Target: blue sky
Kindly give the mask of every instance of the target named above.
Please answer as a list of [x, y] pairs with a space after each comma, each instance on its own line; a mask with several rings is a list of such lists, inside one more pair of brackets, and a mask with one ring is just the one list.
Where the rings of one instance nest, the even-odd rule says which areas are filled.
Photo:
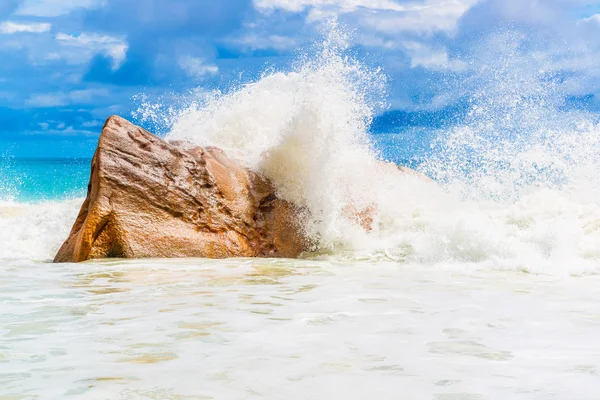
[[198, 87], [226, 89], [231, 83], [253, 80], [268, 66], [286, 70], [297, 54], [318, 39], [321, 27], [333, 16], [354, 33], [353, 53], [367, 63], [383, 67], [389, 78], [389, 109], [427, 115], [452, 109], [481, 89], [493, 74], [484, 71], [499, 68], [503, 71], [539, 71], [559, 81], [561, 95], [569, 101], [599, 110], [600, 76], [600, 0], [242, 0], [0, 0], [0, 154], [22, 156], [90, 156], [104, 119], [114, 113], [128, 117], [137, 106], [134, 96], [141, 94], [157, 97]]

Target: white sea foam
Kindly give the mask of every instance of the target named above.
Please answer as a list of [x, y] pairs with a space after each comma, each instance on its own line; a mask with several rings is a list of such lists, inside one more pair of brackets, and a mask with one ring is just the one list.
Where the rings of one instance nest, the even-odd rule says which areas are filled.
[[8, 201], [0, 202], [0, 260], [20, 259], [39, 260], [51, 260], [60, 246], [67, 237], [84, 199], [74, 199], [61, 201], [30, 204], [19, 203]]

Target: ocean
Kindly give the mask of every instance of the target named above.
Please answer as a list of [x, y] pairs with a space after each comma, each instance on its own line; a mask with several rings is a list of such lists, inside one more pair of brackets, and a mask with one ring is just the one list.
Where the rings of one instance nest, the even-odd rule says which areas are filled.
[[[51, 264], [52, 258], [68, 235], [86, 193], [90, 159], [23, 159], [3, 157], [0, 170], [0, 399], [367, 399], [479, 400], [483, 399], [596, 400], [600, 395], [600, 307], [600, 179], [596, 169], [600, 158], [600, 126], [597, 113], [565, 107], [544, 71], [504, 67], [503, 74], [478, 77], [482, 89], [470, 98], [461, 117], [430, 127], [399, 127], [391, 116], [380, 117], [387, 76], [345, 55], [336, 35], [329, 36], [321, 53], [286, 72], [274, 72], [225, 93], [210, 93], [179, 110], [162, 113], [156, 106], [135, 117], [138, 123], [171, 118], [166, 138], [184, 140], [197, 145], [217, 145], [273, 181], [279, 196], [311, 210], [304, 231], [318, 245], [300, 259], [160, 260], [98, 260], [77, 264]], [[344, 216], [347, 204], [376, 207], [372, 232], [366, 232]], [[411, 178], [381, 167], [382, 159], [410, 166], [430, 178]]]
[[18, 158], [8, 157], [0, 158], [0, 199], [5, 202], [10, 201], [25, 203], [62, 200], [68, 198], [76, 198], [85, 197], [90, 174], [91, 154], [89, 158]]

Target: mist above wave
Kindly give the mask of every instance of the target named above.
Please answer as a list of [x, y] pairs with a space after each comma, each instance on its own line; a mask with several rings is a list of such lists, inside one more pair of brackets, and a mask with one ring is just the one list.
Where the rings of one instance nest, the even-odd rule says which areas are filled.
[[470, 64], [471, 73], [465, 78], [464, 86], [469, 87], [467, 111], [460, 120], [444, 129], [433, 141], [433, 152], [419, 168], [446, 186], [460, 192], [464, 197], [505, 202], [518, 201], [519, 197], [539, 189], [551, 189], [559, 191], [564, 195], [575, 192], [578, 199], [600, 200], [600, 180], [596, 171], [600, 155], [600, 119], [598, 115], [570, 103], [573, 82], [569, 82], [570, 72], [551, 58], [528, 53], [526, 38], [514, 32], [506, 32], [492, 36], [478, 47], [474, 48]]

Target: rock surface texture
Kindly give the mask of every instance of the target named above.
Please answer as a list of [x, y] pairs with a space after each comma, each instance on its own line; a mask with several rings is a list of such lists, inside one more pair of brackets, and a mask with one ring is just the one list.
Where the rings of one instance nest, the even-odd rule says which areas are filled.
[[115, 116], [108, 119], [103, 129], [93, 161], [87, 197], [69, 236], [55, 257], [55, 262], [77, 262], [101, 258], [159, 258], [192, 257], [222, 258], [231, 257], [296, 257], [305, 249], [306, 241], [298, 229], [296, 212], [292, 205], [276, 197], [273, 188], [267, 180], [244, 167], [217, 148], [197, 148], [186, 150], [172, 143], [168, 143], [123, 119]]

